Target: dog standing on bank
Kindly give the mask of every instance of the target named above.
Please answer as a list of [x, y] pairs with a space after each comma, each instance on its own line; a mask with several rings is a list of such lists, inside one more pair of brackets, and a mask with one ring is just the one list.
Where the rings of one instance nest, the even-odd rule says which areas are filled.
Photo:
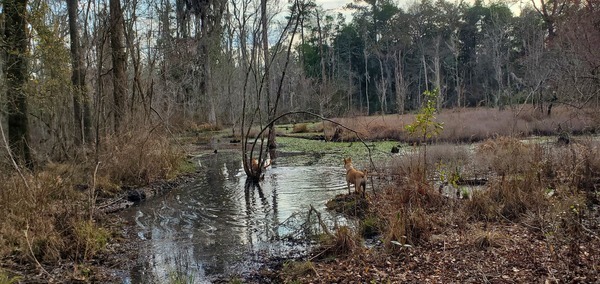
[[355, 192], [360, 193], [362, 188], [362, 194], [364, 198], [366, 190], [367, 171], [362, 172], [357, 170], [353, 167], [351, 158], [344, 158], [344, 167], [346, 170], [346, 178], [349, 195], [351, 193], [350, 184], [355, 184]]

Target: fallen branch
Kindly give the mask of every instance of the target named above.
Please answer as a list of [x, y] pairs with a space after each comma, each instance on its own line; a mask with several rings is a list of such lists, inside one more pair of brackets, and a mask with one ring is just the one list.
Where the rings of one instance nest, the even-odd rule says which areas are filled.
[[[45, 269], [37, 259], [33, 251], [31, 243], [28, 237], [28, 234], [29, 226], [27, 223], [26, 230], [25, 229], [24, 232], [25, 238], [28, 245], [28, 247], [32, 257], [41, 270], [52, 279], [52, 277], [50, 273]], [[50, 282], [52, 282], [51, 280]]]
[[329, 230], [326, 225], [322, 220], [320, 212], [317, 211], [311, 204], [310, 207], [308, 218], [309, 220], [310, 218], [311, 212], [315, 212], [315, 214], [317, 217], [318, 222], [325, 234], [326, 234], [329, 236], [333, 236], [333, 235]]

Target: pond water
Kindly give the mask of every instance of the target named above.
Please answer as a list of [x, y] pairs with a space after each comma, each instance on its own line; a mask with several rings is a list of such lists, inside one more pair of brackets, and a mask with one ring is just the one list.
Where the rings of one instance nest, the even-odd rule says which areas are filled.
[[291, 158], [282, 157], [269, 169], [259, 187], [246, 185], [246, 180], [238, 152], [220, 152], [196, 158], [202, 172], [193, 183], [175, 189], [162, 196], [151, 199], [128, 210], [124, 215], [136, 224], [136, 233], [142, 244], [138, 263], [124, 279], [124, 283], [209, 283], [219, 279], [239, 276], [257, 269], [265, 257], [287, 256], [291, 253], [301, 253], [306, 247], [284, 239], [294, 231], [287, 225], [298, 213], [307, 212], [312, 205], [330, 220], [344, 222], [343, 218], [325, 210], [325, 202], [336, 195], [347, 191], [342, 165], [314, 165], [314, 161], [299, 167]]

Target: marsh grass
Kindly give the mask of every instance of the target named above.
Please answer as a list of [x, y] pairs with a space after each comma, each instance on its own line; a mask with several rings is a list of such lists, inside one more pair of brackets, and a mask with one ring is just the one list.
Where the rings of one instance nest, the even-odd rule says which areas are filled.
[[179, 170], [183, 156], [182, 151], [172, 146], [166, 135], [156, 135], [151, 132], [139, 131], [141, 132], [131, 132], [119, 137], [109, 137], [104, 142], [105, 148], [99, 156], [100, 165], [99, 170], [100, 176], [107, 176], [109, 180], [118, 181], [125, 184], [132, 185], [145, 184], [163, 178], [172, 178]]
[[299, 283], [297, 279], [308, 275], [312, 275], [317, 274], [313, 263], [309, 261], [288, 261], [283, 264], [281, 271], [281, 275], [285, 283]]
[[0, 172], [0, 198], [0, 245], [0, 259], [9, 256], [23, 263], [40, 263], [54, 265], [63, 261], [88, 262], [104, 250], [106, 245], [114, 236], [102, 223], [102, 215], [97, 212], [95, 202], [98, 195], [118, 195], [124, 185], [133, 186], [144, 184], [155, 180], [174, 177], [178, 171], [184, 157], [183, 153], [171, 146], [166, 134], [146, 129], [141, 129], [120, 137], [111, 137], [103, 140], [98, 155], [98, 163], [91, 157], [60, 163], [49, 162], [32, 172], [22, 170], [22, 176], [11, 170]]
[[[598, 124], [594, 123], [595, 116], [589, 112], [562, 106], [554, 108], [551, 116], [545, 115], [527, 105], [523, 107], [502, 110], [486, 108], [445, 109], [436, 115], [436, 121], [444, 123], [444, 130], [433, 140], [440, 142], [464, 142], [468, 143], [481, 141], [490, 138], [502, 136], [524, 137], [534, 135], [551, 135], [565, 132], [574, 134], [591, 133], [595, 132]], [[418, 137], [411, 137], [405, 130], [405, 126], [416, 120], [414, 113], [404, 115], [362, 116], [343, 118], [337, 118], [336, 121], [358, 132], [363, 139], [368, 140], [392, 139], [409, 143], [418, 142]], [[334, 133], [335, 125], [325, 122], [326, 136], [329, 140]], [[352, 132], [344, 131], [343, 141], [353, 141], [358, 139]]]
[[290, 132], [295, 133], [305, 133], [309, 131], [307, 123], [298, 123], [294, 125], [292, 131]]
[[473, 234], [473, 238], [472, 240], [473, 246], [479, 249], [486, 249], [492, 247], [500, 247], [505, 237], [504, 235], [496, 231], [488, 230], [477, 229]]
[[[405, 245], [418, 246], [428, 242], [429, 237], [436, 231], [447, 226], [468, 228], [467, 223], [486, 224], [522, 224], [546, 240], [551, 246], [576, 249], [573, 243], [584, 242], [594, 236], [586, 226], [594, 228], [598, 227], [597, 214], [597, 187], [600, 182], [599, 154], [598, 143], [595, 139], [579, 137], [568, 145], [539, 141], [528, 142], [510, 137], [497, 137], [482, 142], [474, 147], [459, 146], [444, 144], [430, 145], [428, 161], [424, 164], [418, 147], [394, 157], [388, 165], [387, 173], [396, 177], [393, 183], [372, 197], [371, 212], [365, 216], [377, 221], [377, 227], [386, 248], [389, 252], [400, 254], [406, 251]], [[468, 199], [464, 200], [441, 196], [434, 185], [442, 180], [441, 171], [454, 172], [461, 177], [485, 177], [488, 181], [484, 188], [473, 190]], [[468, 243], [479, 249], [496, 248], [502, 246], [507, 236], [483, 225], [484, 229], [476, 230], [469, 234]], [[429, 167], [428, 182], [423, 183], [423, 167]]]

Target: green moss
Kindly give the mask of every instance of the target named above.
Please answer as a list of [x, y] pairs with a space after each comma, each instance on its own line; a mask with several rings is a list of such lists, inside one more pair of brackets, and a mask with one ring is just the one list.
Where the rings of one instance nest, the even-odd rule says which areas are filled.
[[180, 163], [178, 168], [178, 172], [183, 173], [191, 173], [195, 171], [197, 167], [196, 166], [192, 161], [186, 159], [182, 159]]
[[333, 210], [340, 213], [346, 214], [350, 216], [364, 216], [367, 211], [368, 207], [368, 202], [358, 194], [349, 194], [351, 195], [344, 194], [340, 194], [326, 203], [326, 208], [329, 210]]
[[367, 216], [361, 220], [360, 227], [360, 231], [361, 235], [365, 238], [369, 238], [373, 237], [378, 234], [379, 234], [379, 221], [377, 217], [373, 216]]
[[368, 165], [369, 161], [369, 148], [373, 159], [380, 161], [390, 157], [392, 146], [398, 146], [398, 142], [394, 141], [366, 142], [366, 145], [360, 142], [329, 142], [317, 140], [306, 139], [291, 137], [277, 137], [277, 141], [279, 146], [278, 150], [284, 153], [297, 153], [306, 156], [321, 156], [319, 162], [326, 165], [339, 165], [344, 157], [352, 157], [354, 162], [359, 165]]

